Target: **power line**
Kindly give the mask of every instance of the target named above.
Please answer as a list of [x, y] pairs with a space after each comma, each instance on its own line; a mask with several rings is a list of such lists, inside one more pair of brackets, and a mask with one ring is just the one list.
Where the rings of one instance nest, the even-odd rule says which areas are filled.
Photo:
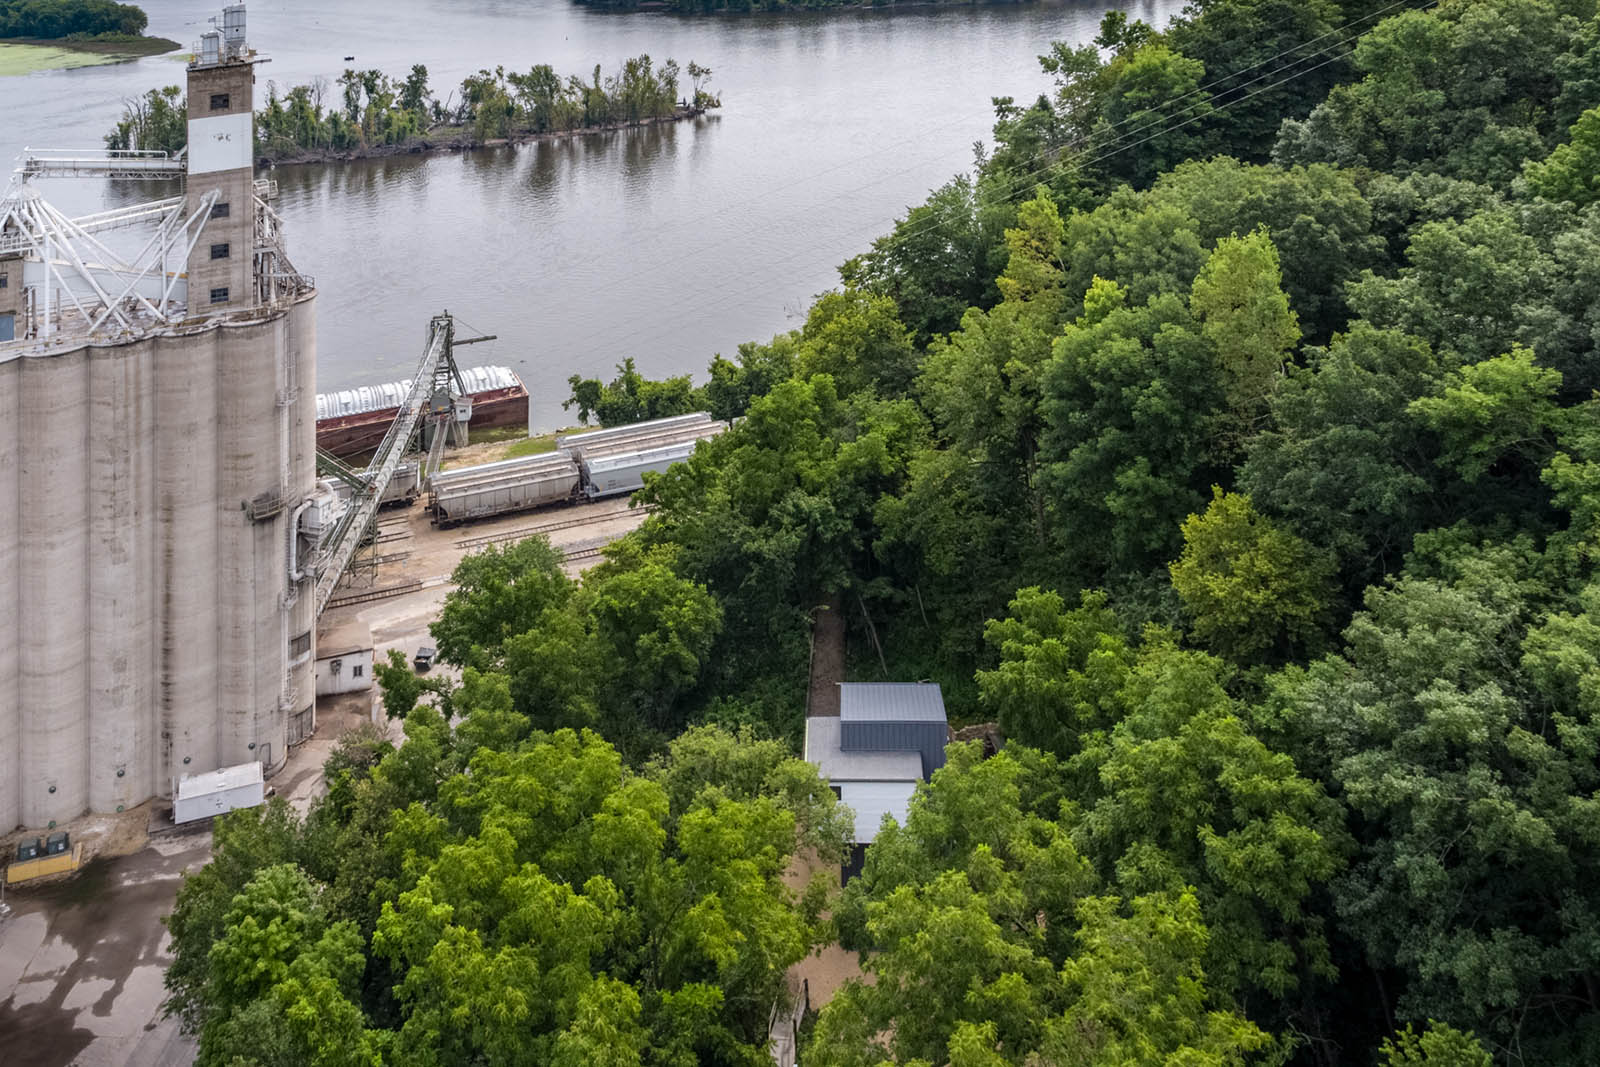
[[[1230, 80], [1264, 67], [1320, 41], [1337, 36], [1360, 23], [1379, 19], [1400, 8], [1422, 10], [1438, 1], [1430, 0], [1413, 9], [1412, 0], [1393, 0], [1387, 6], [1370, 13], [1353, 18], [1315, 37], [1234, 71], [1214, 78], [1185, 93], [1160, 103], [1153, 109], [1108, 125], [1098, 135], [1103, 136], [1135, 122], [1142, 124], [1109, 141], [1099, 143], [1095, 150], [1113, 146], [1164, 121], [1161, 112], [1168, 112], [1186, 100], [1204, 94]], [[925, 133], [937, 128], [935, 124], [919, 129], [915, 134], [821, 171], [808, 172], [805, 176], [783, 185], [764, 189], [761, 197], [723, 204], [723, 210], [752, 206], [776, 193], [802, 185], [811, 180], [858, 164], [860, 160], [886, 154], [893, 148], [918, 140]], [[669, 259], [653, 261], [657, 267], [671, 266], [697, 258], [701, 254], [730, 243], [728, 237], [678, 252]], [[1027, 167], [1042, 160], [1044, 164], [1033, 172], [1042, 173], [1054, 164], [1057, 147], [1046, 147], [1025, 158], [1020, 165]], [[1295, 61], [1290, 66], [1306, 61], [1359, 38], [1367, 29], [1362, 29]], [[1269, 70], [1242, 84], [1230, 87], [1230, 93], [1282, 73], [1282, 69]], [[1296, 17], [1277, 20], [1263, 30], [1268, 33], [1292, 24]], [[892, 178], [919, 168], [914, 165], [885, 176]], [[866, 185], [853, 187], [852, 192], [886, 180], [881, 177]], [[1176, 113], [1185, 114], [1201, 104], [1197, 101]], [[645, 239], [657, 241], [664, 235], [659, 230]]]
[[[1076, 172], [1209, 117], [1215, 116], [1258, 96], [1296, 80], [1343, 58], [1341, 53], [1301, 70], [1296, 71], [1254, 91], [1183, 120], [1168, 122], [1159, 130], [1130, 143], [1120, 143], [1161, 123], [1148, 123], [1115, 140], [1096, 154], [1064, 164], [1067, 173]], [[665, 321], [654, 319], [635, 329], [611, 339], [611, 344], [618, 350], [637, 337], [702, 316], [706, 310], [752, 303], [767, 297], [741, 297], [731, 294], [710, 302], [697, 304], [691, 312]], [[1059, 165], [1059, 161], [1051, 157], [1032, 170], [1007, 178], [1007, 184], [1015, 187], [1003, 193], [996, 202], [1004, 203], [1030, 190], [1035, 180]], [[930, 217], [907, 225], [877, 243], [877, 249], [894, 248], [926, 232], [946, 225], [941, 218]], [[1296, 62], [1312, 59], [1361, 36], [1359, 32]], [[769, 264], [789, 263], [811, 253], [796, 252], [765, 261]], [[1429, 0], [1415, 7], [1402, 1], [1382, 10], [1404, 5], [1413, 10], [1424, 10], [1435, 5], [1439, 0]], [[1043, 150], [1031, 158], [1040, 159], [1053, 150]], [[1347, 26], [1363, 20], [1354, 18]]]
[[[1138, 146], [1190, 123], [1226, 110], [1230, 107], [1287, 83], [1297, 77], [1302, 76], [1338, 60], [1343, 56], [1335, 55], [1322, 62], [1282, 79], [1255, 92], [1217, 106], [1208, 112], [1197, 115], [1182, 123], [1172, 124], [1152, 135], [1129, 144], [1123, 144], [1127, 139], [1161, 124], [1163, 119], [1156, 119], [1107, 142], [1096, 145], [1093, 150], [1102, 154], [1086, 160], [1075, 162], [1073, 168], [1080, 171], [1086, 166], [1117, 154], [1126, 149]], [[1054, 158], [1049, 158], [1057, 149], [1045, 147], [1023, 162], [1027, 163], [1040, 162], [1039, 166], [1008, 178], [1008, 184], [1021, 186], [1024, 191], [1031, 186], [1034, 180], [1048, 172], [1058, 161]], [[1357, 39], [1366, 31], [1360, 31], [1341, 40], [1330, 46], [1296, 60], [1296, 64], [1327, 54], [1330, 50]], [[1399, 0], [1380, 11], [1388, 11], [1400, 6], [1405, 6], [1413, 10], [1423, 10], [1436, 4], [1439, 0], [1428, 0], [1413, 9], [1406, 0]], [[1013, 189], [1000, 197], [1000, 202], [1005, 202], [1017, 193], [1019, 189]], [[1268, 75], [1262, 75], [1236, 88], [1241, 88], [1255, 84]], [[1196, 103], [1178, 113], [1179, 116], [1193, 111], [1200, 105]], [[1363, 20], [1355, 19], [1344, 25], [1348, 26]], [[1282, 74], [1281, 70], [1272, 73]], [[896, 233], [895, 238], [902, 236]]]

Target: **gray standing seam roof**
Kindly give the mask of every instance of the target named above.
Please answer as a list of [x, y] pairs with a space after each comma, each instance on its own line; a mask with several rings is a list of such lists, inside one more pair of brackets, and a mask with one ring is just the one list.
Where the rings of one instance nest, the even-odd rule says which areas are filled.
[[839, 683], [841, 720], [862, 722], [947, 722], [940, 687], [935, 683]]

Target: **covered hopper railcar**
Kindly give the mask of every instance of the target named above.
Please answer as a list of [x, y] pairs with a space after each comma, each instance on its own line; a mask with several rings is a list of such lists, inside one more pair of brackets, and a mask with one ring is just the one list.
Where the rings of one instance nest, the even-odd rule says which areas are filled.
[[436, 473], [430, 481], [430, 498], [434, 522], [441, 526], [571, 501], [575, 498], [579, 484], [579, 469], [571, 458], [559, 453], [553, 453]]
[[553, 505], [617, 495], [641, 489], [645, 471], [660, 472], [690, 456], [699, 442], [726, 429], [726, 423], [714, 421], [704, 412], [556, 438], [557, 452], [440, 472], [431, 477], [429, 493], [434, 524], [442, 526]]

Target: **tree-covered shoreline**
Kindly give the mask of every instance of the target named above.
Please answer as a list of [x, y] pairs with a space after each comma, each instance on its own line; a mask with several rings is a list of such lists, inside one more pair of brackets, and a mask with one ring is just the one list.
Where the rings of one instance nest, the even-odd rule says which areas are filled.
[[[1056, 45], [1042, 58], [1056, 91], [1028, 104], [998, 97], [993, 148], [844, 268], [798, 329], [712, 359], [707, 380], [646, 381], [626, 359], [613, 378], [571, 382], [580, 416], [610, 423], [704, 407], [736, 423], [640, 492], [652, 514], [576, 584], [541, 538], [467, 558], [432, 632], [463, 680], [419, 680], [400, 660], [380, 670], [389, 712], [404, 717], [404, 742], [349, 741], [329, 767], [330, 793], [302, 827], [271, 811], [228, 819], [213, 864], [186, 885], [174, 919], [173, 1004], [201, 1039], [201, 1062], [759, 1064], [770, 1059], [756, 1006], [772, 1007], [784, 962], [835, 936], [872, 979], [848, 984], [807, 1024], [799, 1062], [833, 1067], [1256, 1064], [1476, 1067], [1600, 1063], [1600, 287], [1593, 265], [1600, 242], [1600, 6], [1593, 0], [1205, 0], [1159, 30], [1112, 12], [1092, 46]], [[803, 725], [813, 619], [843, 605], [851, 679], [937, 679], [957, 721], [996, 721], [1008, 743], [994, 758], [963, 744], [917, 793], [903, 826], [886, 820], [850, 885], [782, 891], [773, 880], [793, 851], [844, 843], [832, 792], [790, 754]]]
[[[451, 150], [680, 121], [721, 106], [721, 98], [707, 88], [713, 72], [691, 61], [683, 70], [671, 58], [658, 69], [647, 54], [625, 61], [615, 75], [605, 76], [597, 63], [587, 81], [574, 76], [563, 79], [549, 65], [535, 65], [526, 75], [500, 67], [471, 74], [443, 101], [431, 92], [427, 67], [417, 63], [402, 80], [375, 70], [346, 69], [335, 81], [320, 79], [282, 92], [269, 81], [266, 105], [256, 113], [256, 157], [266, 163], [341, 161], [437, 150]], [[125, 103], [123, 119], [104, 138], [109, 149], [179, 150], [186, 142], [185, 102], [178, 87], [170, 86]], [[680, 96], [680, 77], [690, 79], [689, 94]]]
[[44, 40], [92, 39], [101, 35], [120, 37], [140, 37], [148, 24], [148, 17], [142, 9], [132, 4], [120, 4], [110, 0], [0, 0], [0, 39], [25, 38]]

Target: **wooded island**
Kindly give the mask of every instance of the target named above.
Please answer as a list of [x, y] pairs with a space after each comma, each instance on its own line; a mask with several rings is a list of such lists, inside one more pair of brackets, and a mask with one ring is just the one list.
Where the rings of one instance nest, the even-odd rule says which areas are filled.
[[[417, 63], [403, 80], [378, 71], [346, 69], [332, 84], [322, 78], [282, 93], [269, 81], [267, 105], [256, 114], [256, 154], [263, 162], [303, 162], [361, 158], [443, 148], [462, 148], [590, 130], [602, 130], [689, 118], [721, 106], [720, 96], [707, 90], [713, 71], [690, 61], [685, 71], [671, 58], [658, 68], [647, 54], [626, 60], [615, 75], [603, 77], [598, 63], [587, 81], [574, 76], [563, 79], [548, 65], [535, 65], [524, 75], [498, 67], [468, 76], [447, 100], [439, 100], [430, 89], [427, 67]], [[107, 148], [176, 151], [187, 143], [186, 105], [177, 86], [168, 86], [126, 103], [122, 120], [104, 137]], [[680, 97], [683, 76], [689, 78], [689, 94]]]

